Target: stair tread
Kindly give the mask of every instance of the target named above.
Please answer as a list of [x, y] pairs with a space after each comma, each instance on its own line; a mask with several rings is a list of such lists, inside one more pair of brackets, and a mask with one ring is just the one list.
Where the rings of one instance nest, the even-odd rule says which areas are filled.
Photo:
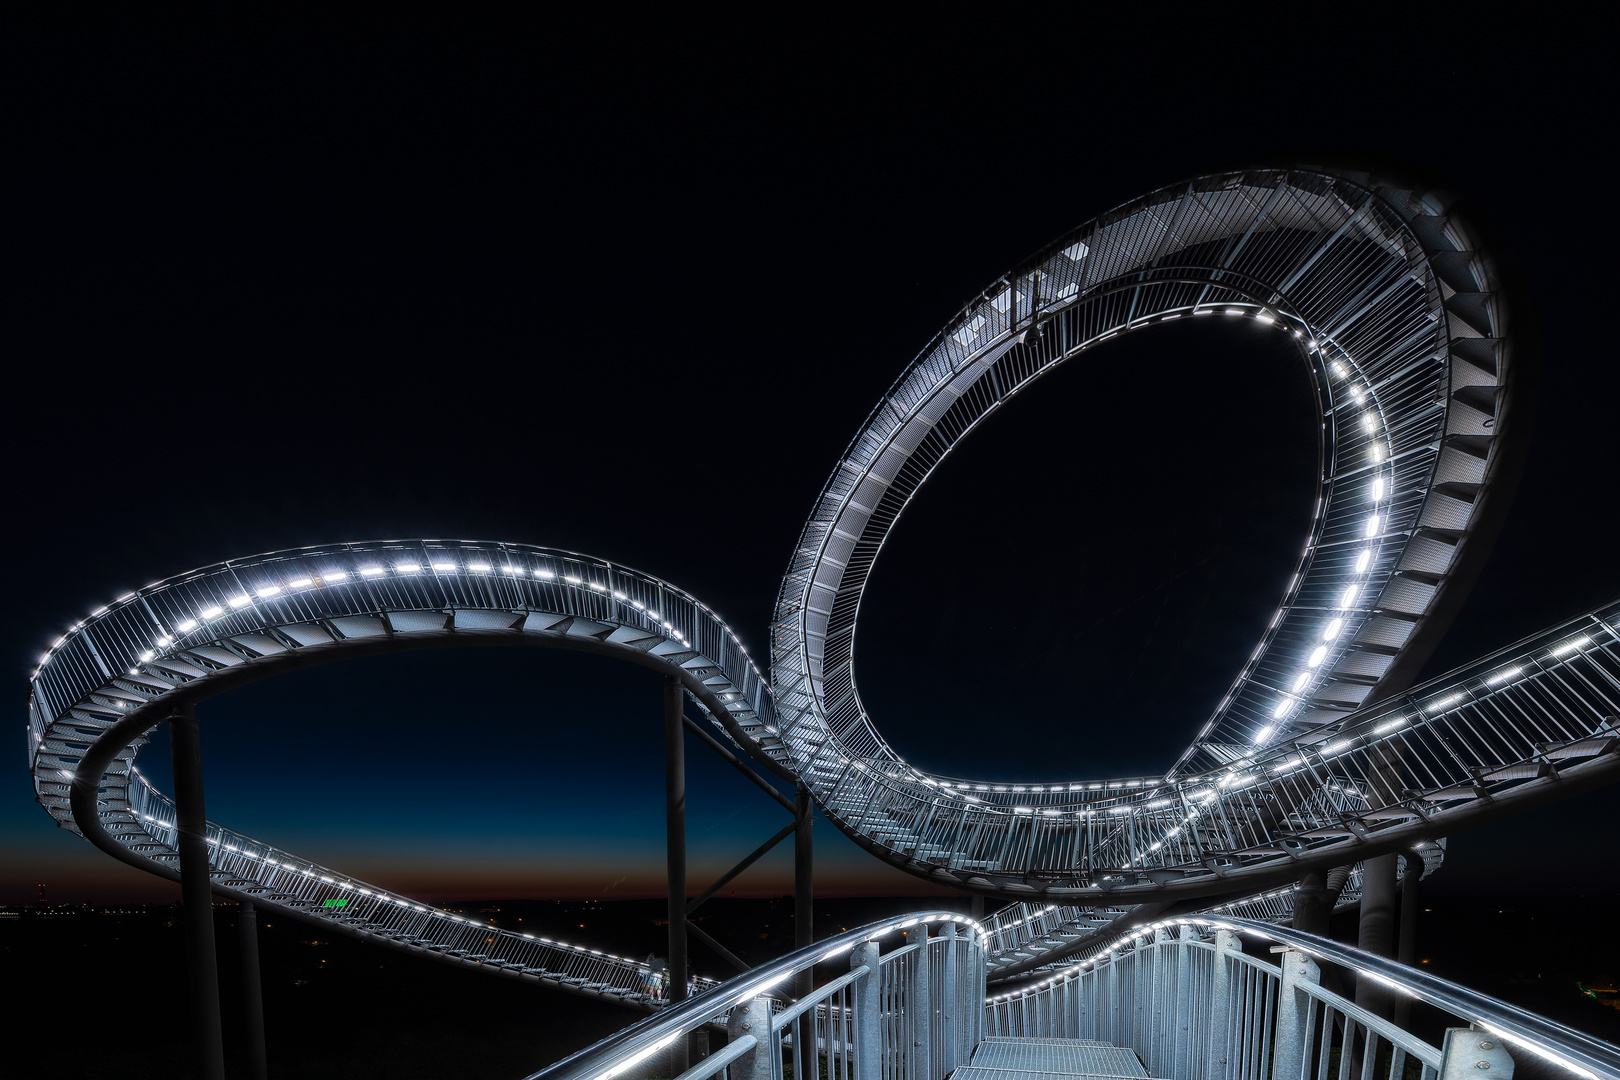
[[[1128, 1049], [1073, 1040], [1049, 1039], [1020, 1039], [1003, 1042], [985, 1042], [978, 1047], [969, 1064], [970, 1069], [1008, 1073], [1077, 1076], [1148, 1077], [1135, 1052]], [[960, 1080], [1008, 1080], [1002, 1077], [978, 1076], [970, 1074]]]

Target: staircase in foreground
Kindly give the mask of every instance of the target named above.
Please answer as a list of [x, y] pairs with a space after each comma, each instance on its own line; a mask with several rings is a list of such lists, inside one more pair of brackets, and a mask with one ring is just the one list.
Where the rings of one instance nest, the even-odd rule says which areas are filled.
[[[1329, 939], [1267, 923], [1221, 916], [1170, 918], [1122, 938], [1091, 958], [986, 989], [988, 935], [983, 926], [958, 914], [934, 911], [874, 923], [802, 949], [681, 1002], [536, 1074], [533, 1080], [630, 1080], [657, 1075], [683, 1080], [1366, 1080], [1511, 1080], [1517, 1065], [1536, 1077], [1620, 1080], [1620, 1048], [1453, 983]], [[1333, 989], [1353, 983], [1377, 992], [1358, 1003]], [[806, 971], [814, 988], [795, 1000], [784, 993]], [[704, 1056], [699, 1033], [724, 1033], [724, 1045]], [[1424, 1005], [1421, 1025], [1410, 1025], [1401, 1003]], [[1323, 967], [1337, 968], [1337, 980], [1323, 980]]]

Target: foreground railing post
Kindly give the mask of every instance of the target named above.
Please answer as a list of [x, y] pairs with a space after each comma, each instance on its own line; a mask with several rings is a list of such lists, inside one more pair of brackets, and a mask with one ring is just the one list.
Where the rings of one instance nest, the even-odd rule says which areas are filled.
[[910, 991], [910, 998], [905, 1004], [907, 1014], [913, 1018], [912, 1031], [912, 1058], [921, 1062], [923, 1075], [922, 1080], [935, 1080], [944, 1074], [936, 1070], [932, 1034], [931, 969], [927, 923], [916, 926], [920, 944], [913, 970], [914, 984]]
[[942, 929], [945, 942], [943, 964], [943, 999], [940, 1004], [942, 1025], [945, 1036], [943, 1049], [942, 1074], [954, 1071], [961, 1063], [960, 1045], [966, 1020], [965, 1007], [979, 1007], [976, 1002], [964, 1005], [958, 983], [958, 928], [954, 922], [946, 922]]
[[212, 903], [211, 872], [206, 840], [206, 818], [198, 726], [193, 707], [186, 705], [178, 707], [168, 718], [175, 789], [176, 829], [191, 996], [193, 1036], [200, 1076], [207, 1080], [223, 1080], [225, 1072]]
[[1229, 961], [1228, 954], [1242, 951], [1241, 942], [1232, 931], [1221, 929], [1216, 931], [1212, 971], [1210, 1023], [1205, 1074], [1209, 1080], [1226, 1080], [1230, 1072], [1228, 1063], [1231, 1020], [1233, 962]]
[[1306, 1023], [1312, 1002], [1299, 987], [1300, 983], [1318, 984], [1320, 979], [1319, 967], [1304, 953], [1295, 949], [1283, 949], [1280, 959], [1281, 983], [1279, 990], [1272, 1076], [1276, 1080], [1302, 1080], [1307, 1052], [1306, 1039]]
[[772, 1035], [769, 999], [757, 997], [732, 1010], [727, 1026], [728, 1041], [734, 1043], [745, 1035], [752, 1035], [756, 1040], [756, 1046], [743, 1054], [727, 1067], [730, 1080], [783, 1080], [782, 1054], [779, 1045]]
[[1106, 985], [1109, 999], [1108, 1032], [1101, 1038], [1116, 1046], [1123, 1046], [1121, 1039], [1121, 984], [1119, 963], [1120, 953], [1110, 951], [1107, 956], [1108, 962]]
[[881, 1080], [881, 977], [879, 965], [880, 946], [875, 940], [858, 944], [851, 953], [851, 970], [867, 966], [869, 972], [855, 981], [851, 987], [850, 1006], [853, 1016], [853, 1080]]
[[1456, 1027], [1447, 1029], [1442, 1044], [1442, 1057], [1438, 1080], [1511, 1080], [1514, 1068], [1514, 1062], [1499, 1038], [1491, 1033], [1477, 1029]]
[[1173, 1010], [1169, 985], [1171, 974], [1168, 952], [1171, 935], [1166, 927], [1158, 927], [1153, 933], [1149, 972], [1149, 985], [1146, 1006], [1140, 1016], [1145, 1029], [1138, 1033], [1139, 1044], [1145, 1052], [1146, 1063], [1152, 1076], [1169, 1076], [1165, 1066], [1165, 1038], [1168, 1034]]
[[1175, 1008], [1171, 1018], [1173, 1029], [1173, 1051], [1171, 1075], [1178, 1077], [1193, 1075], [1192, 1064], [1192, 1029], [1195, 1016], [1196, 997], [1194, 989], [1192, 947], [1190, 943], [1198, 939], [1197, 930], [1192, 925], [1183, 925], [1180, 930], [1177, 952], [1177, 963]]

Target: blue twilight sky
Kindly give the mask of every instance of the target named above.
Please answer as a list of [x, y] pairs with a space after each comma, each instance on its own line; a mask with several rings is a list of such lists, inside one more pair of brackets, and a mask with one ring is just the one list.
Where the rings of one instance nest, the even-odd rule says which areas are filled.
[[[1093, 102], [1064, 75], [925, 78], [938, 55], [857, 43], [836, 61], [720, 47], [681, 57], [621, 39], [601, 50], [549, 40], [125, 27], [27, 36], [13, 66], [29, 90], [17, 125], [17, 262], [4, 433], [11, 570], [2, 666], [13, 686], [12, 764], [0, 786], [0, 901], [157, 898], [174, 892], [59, 831], [33, 802], [23, 759], [27, 670], [61, 629], [129, 588], [219, 559], [303, 544], [388, 537], [498, 538], [587, 551], [669, 579], [723, 613], [758, 657], [790, 546], [838, 454], [893, 378], [965, 300], [1034, 248], [1126, 199], [1201, 171], [1278, 161], [1368, 161], [1439, 178], [1469, 196], [1524, 284], [1515, 324], [1540, 353], [1539, 425], [1521, 491], [1490, 565], [1430, 668], [1434, 674], [1617, 596], [1613, 413], [1620, 380], [1601, 322], [1610, 275], [1561, 187], [1592, 167], [1597, 72], [1513, 28], [1507, 61], [1459, 75], [1491, 108], [1414, 108], [1416, 69], [1396, 49], [1322, 51], [1311, 70], [1356, 94], [1276, 96], [1299, 58], [1262, 49], [1224, 69], [1218, 97], [1254, 121], [1213, 125], [1179, 80], [1138, 81], [1130, 55], [1091, 60], [1087, 78], [1130, 80], [1130, 104]], [[1311, 509], [1315, 422], [1301, 363], [1279, 339], [1252, 325], [1162, 328], [1116, 341], [1043, 379], [944, 462], [903, 518], [872, 575], [856, 650], [860, 688], [888, 738], [924, 767], [1004, 779], [1099, 776], [1167, 767], [1220, 697], [1283, 589]], [[659, 895], [664, 887], [660, 687], [652, 674], [585, 655], [497, 648], [366, 659], [282, 676], [206, 703], [202, 710], [210, 816], [293, 851], [420, 897]], [[1457, 839], [1439, 888], [1615, 889], [1614, 870], [1578, 849], [1581, 820], [1614, 814], [1616, 796], [1604, 792]], [[715, 874], [780, 826], [781, 810], [695, 744], [690, 752], [693, 881]], [[926, 885], [880, 864], [818, 822], [818, 888], [829, 893], [922, 893]], [[791, 874], [785, 846], [736, 883], [739, 894], [785, 892]], [[1027, 115], [1001, 95], [1010, 86], [1090, 112]], [[1158, 43], [1154, 65], [1196, 61], [1203, 43]], [[161, 737], [142, 764], [165, 777]]]

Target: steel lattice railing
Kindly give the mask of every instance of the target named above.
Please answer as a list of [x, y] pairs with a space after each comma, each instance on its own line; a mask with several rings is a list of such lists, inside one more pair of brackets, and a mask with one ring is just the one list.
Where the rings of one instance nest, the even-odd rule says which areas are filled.
[[[953, 912], [923, 911], [847, 931], [755, 969], [612, 1036], [539, 1072], [535, 1080], [607, 1080], [639, 1066], [664, 1072], [652, 1058], [675, 1047], [674, 1060], [683, 1064], [687, 1054], [676, 1044], [706, 1025], [725, 1024], [729, 1037], [726, 1047], [686, 1069], [669, 1070], [681, 1080], [781, 1080], [789, 1067], [794, 1077], [826, 1076], [827, 1080], [940, 1080], [968, 1060], [984, 1034], [984, 939], [975, 921]], [[828, 979], [789, 1006], [763, 996], [802, 972], [848, 957], [848, 972]], [[906, 943], [883, 953], [880, 943], [898, 931], [906, 934]]]
[[[1491, 265], [1444, 198], [1321, 170], [1277, 169], [1208, 176], [1149, 194], [1057, 240], [970, 303], [898, 378], [845, 452], [806, 524], [779, 594], [772, 639], [772, 687], [791, 766], [852, 835], [892, 863], [942, 882], [1010, 894], [1095, 891], [1129, 879], [1106, 873], [1163, 861], [1123, 846], [1131, 834], [1094, 821], [1075, 829], [1073, 816], [1113, 797], [1211, 770], [1341, 721], [1388, 687], [1402, 686], [1435, 638], [1428, 622], [1464, 554], [1503, 456], [1511, 396], [1511, 347]], [[977, 783], [915, 769], [886, 743], [861, 703], [852, 666], [857, 613], [871, 566], [902, 511], [939, 462], [987, 416], [1043, 373], [1127, 331], [1197, 316], [1254, 319], [1295, 340], [1316, 386], [1322, 417], [1320, 497], [1293, 579], [1261, 643], [1185, 756], [1166, 776], [1003, 785]], [[1035, 819], [1027, 826], [996, 819], [1021, 807]], [[1199, 858], [1222, 858], [1219, 840]]]
[[[30, 706], [31, 761], [37, 797], [63, 826], [81, 831], [136, 866], [175, 876], [178, 867], [172, 802], [145, 782], [133, 764], [151, 726], [162, 720], [173, 697], [206, 693], [303, 662], [420, 642], [544, 643], [612, 652], [678, 673], [711, 714], [727, 716], [734, 731], [762, 730], [770, 707], [762, 677], [729, 627], [693, 597], [657, 579], [588, 556], [525, 545], [397, 541], [315, 547], [222, 563], [148, 586], [96, 612], [53, 645], [34, 677]], [[582, 947], [513, 934], [414, 901], [209, 822], [210, 857], [216, 889], [226, 895], [280, 908], [368, 939], [640, 1005], [661, 1005], [666, 991], [643, 963]], [[72, 805], [75, 776], [82, 789], [80, 811]]]
[[[1151, 1076], [1174, 1080], [1348, 1080], [1402, 1080], [1408, 1058], [1419, 1063], [1420, 1080], [1513, 1070], [1513, 1056], [1532, 1055], [1590, 1080], [1620, 1078], [1620, 1048], [1421, 971], [1322, 937], [1243, 919], [1192, 916], [1155, 923], [1105, 951], [1017, 991], [993, 996], [986, 1002], [990, 1035], [1092, 1039], [1135, 1050]], [[1424, 1001], [1456, 1023], [1439, 1047], [1321, 985], [1318, 960], [1377, 986], [1384, 993]], [[1276, 963], [1244, 951], [1243, 935], [1271, 946]], [[1455, 1055], [1462, 1068], [1447, 1068]]]
[[1367, 710], [1233, 762], [1221, 770], [1158, 783], [1109, 782], [1082, 792], [999, 785], [1003, 790], [964, 792], [881, 759], [843, 760], [843, 772], [822, 804], [854, 834], [879, 837], [888, 847], [957, 869], [988, 885], [995, 874], [1017, 874], [1027, 890], [1056, 898], [1074, 894], [1132, 897], [1163, 891], [1172, 882], [1260, 878], [1268, 867], [1291, 868], [1326, 849], [1349, 854], [1381, 840], [1393, 850], [1431, 842], [1481, 811], [1522, 798], [1555, 797], [1557, 781], [1587, 769], [1609, 774], [1620, 739], [1620, 605], [1608, 605]]

